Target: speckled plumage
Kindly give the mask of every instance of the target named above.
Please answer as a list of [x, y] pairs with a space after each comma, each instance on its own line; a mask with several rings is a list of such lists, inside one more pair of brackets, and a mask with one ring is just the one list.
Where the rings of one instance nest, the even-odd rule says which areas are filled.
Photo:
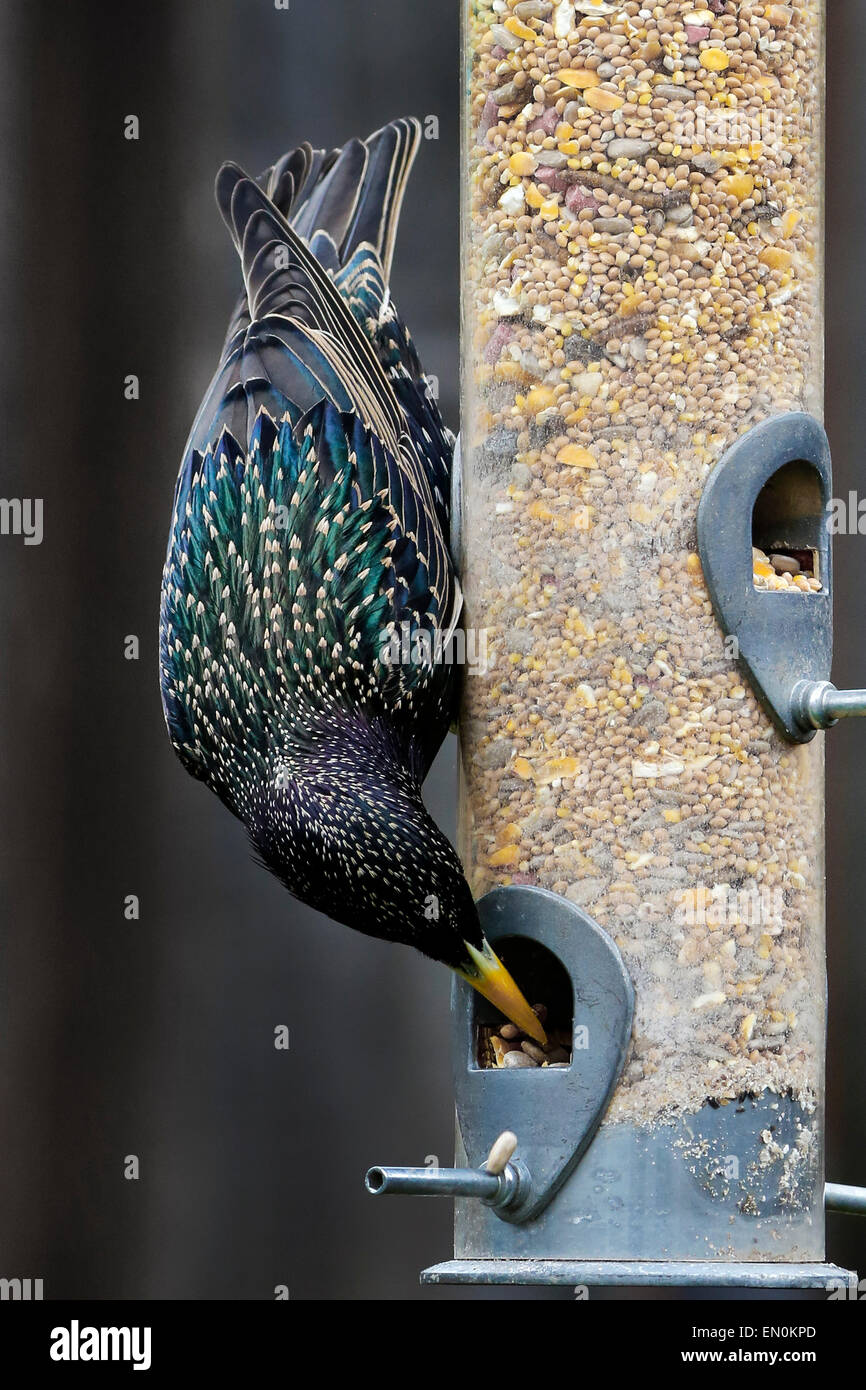
[[244, 283], [219, 366], [193, 427], [178, 478], [162, 591], [160, 684], [172, 744], [190, 773], [204, 781], [246, 825], [258, 855], [295, 895], [340, 921], [373, 935], [404, 941], [459, 969], [467, 964], [466, 943], [483, 946], [476, 913], [455, 852], [424, 810], [419, 789], [454, 715], [455, 668], [446, 663], [393, 664], [381, 652], [394, 629], [450, 636], [459, 620], [461, 595], [447, 543], [452, 445], [412, 344], [392, 305], [387, 286], [396, 220], [418, 137], [415, 122], [401, 121], [327, 156], [304, 146], [288, 154], [255, 183], [230, 164], [217, 179], [217, 199], [242, 260]]

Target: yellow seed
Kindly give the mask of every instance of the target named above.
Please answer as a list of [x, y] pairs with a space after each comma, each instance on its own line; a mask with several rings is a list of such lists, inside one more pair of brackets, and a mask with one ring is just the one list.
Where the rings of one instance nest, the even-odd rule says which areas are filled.
[[645, 64], [653, 61], [661, 56], [663, 51], [660, 43], [656, 40], [651, 40], [643, 45], [638, 52], [638, 56]]
[[728, 196], [734, 196], [739, 203], [750, 197], [754, 191], [755, 181], [751, 175], [742, 173], [730, 175], [720, 181], [720, 189]]
[[531, 779], [533, 775], [533, 770], [531, 765], [528, 760], [522, 757], [514, 758], [514, 760], [511, 765], [512, 769], [517, 776], [523, 780]]
[[552, 779], [561, 778], [572, 778], [576, 775], [579, 768], [578, 758], [573, 757], [563, 757], [549, 761], [546, 767], [546, 775]]
[[596, 467], [596, 460], [593, 454], [586, 449], [574, 444], [566, 444], [556, 455], [557, 462], [573, 467], [591, 469]]
[[555, 404], [555, 394], [552, 387], [543, 385], [534, 387], [528, 392], [525, 403], [526, 409], [530, 414], [537, 414]]
[[624, 104], [624, 96], [601, 88], [594, 88], [586, 92], [585, 98], [586, 104], [594, 110], [601, 112], [613, 111]]
[[790, 267], [792, 260], [792, 253], [780, 247], [766, 247], [758, 257], [761, 262], [773, 270], [786, 270]]
[[788, 26], [792, 17], [792, 9], [790, 5], [780, 4], [770, 4], [765, 7], [764, 16], [773, 27], [778, 28], [784, 28]]
[[507, 823], [497, 837], [498, 841], [504, 844], [513, 842], [519, 840], [521, 834], [520, 827], [514, 822]]
[[503, 867], [515, 864], [519, 861], [520, 855], [520, 848], [516, 845], [507, 845], [495, 851], [488, 857], [488, 862], [491, 867]]
[[553, 520], [553, 514], [547, 506], [542, 501], [536, 501], [531, 503], [528, 509], [528, 513], [532, 518], [548, 521]]
[[750, 1013], [745, 1016], [742, 1021], [740, 1027], [740, 1034], [743, 1040], [747, 1042], [751, 1039], [756, 1020], [756, 1014]]
[[718, 48], [712, 48], [702, 52], [700, 56], [700, 61], [702, 66], [709, 71], [714, 72], [721, 72], [726, 70], [730, 64], [730, 55], [723, 50]]
[[[639, 295], [632, 294], [632, 295], [624, 299], [617, 309], [617, 314], [622, 317], [629, 317], [636, 314], [640, 311], [643, 301]], [[652, 282], [657, 279], [656, 273], [651, 271], [645, 277], [648, 281]]]
[[795, 209], [789, 209], [785, 214], [782, 221], [782, 235], [786, 238], [790, 237], [802, 219], [801, 218], [801, 213]]
[[512, 154], [508, 162], [510, 171], [519, 177], [530, 175], [534, 172], [537, 167], [537, 161], [529, 152], [523, 151]]
[[539, 209], [544, 206], [546, 200], [535, 184], [530, 184], [526, 191], [526, 202], [532, 207]]
[[650, 525], [654, 523], [655, 519], [655, 514], [651, 508], [645, 504], [639, 502], [631, 504], [628, 509], [631, 519], [637, 523], [643, 525]]
[[559, 71], [557, 76], [564, 86], [568, 86], [583, 90], [599, 86], [602, 80], [595, 72], [588, 69], [572, 69], [566, 68]]
[[663, 813], [664, 818], [668, 823], [675, 824], [679, 823], [681, 820], [681, 812], [677, 809], [666, 809]]
[[693, 552], [689, 552], [686, 562], [686, 568], [689, 573], [693, 575], [700, 573], [702, 568], [699, 556]]
[[521, 382], [525, 380], [527, 375], [525, 370], [519, 363], [506, 359], [495, 364], [494, 369], [494, 379], [502, 381]]
[[526, 40], [535, 40], [536, 36], [535, 31], [515, 17], [510, 17], [504, 22], [504, 27], [517, 37]]

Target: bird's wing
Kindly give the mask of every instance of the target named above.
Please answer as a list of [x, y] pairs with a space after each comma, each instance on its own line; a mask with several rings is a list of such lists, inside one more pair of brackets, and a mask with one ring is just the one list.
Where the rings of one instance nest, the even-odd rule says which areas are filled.
[[434, 593], [427, 561], [405, 506], [399, 513], [391, 500], [398, 466], [377, 435], [358, 418], [322, 401], [294, 425], [287, 415], [279, 426], [262, 410], [245, 452], [227, 431], [191, 463], [188, 491], [179, 498], [166, 561], [161, 632], [162, 687], [167, 720], [175, 747], [191, 771], [209, 782], [230, 804], [243, 780], [231, 777], [232, 760], [237, 756], [262, 760], [287, 732], [302, 742], [305, 718], [346, 707], [385, 719], [401, 744], [405, 761], [423, 778], [446, 731], [454, 693], [454, 669], [444, 660], [444, 626], [453, 607], [453, 588]]
[[[234, 165], [223, 166], [217, 181], [217, 199], [242, 260], [245, 290], [218, 368], [193, 427], [178, 480], [163, 595], [163, 685], [166, 714], [177, 750], [195, 773], [214, 781], [216, 733], [227, 746], [226, 719], [247, 719], [236, 735], [250, 742], [254, 708], [261, 723], [301, 681], [322, 688], [344, 668], [391, 717], [406, 717], [407, 738], [421, 737], [421, 765], [441, 736], [439, 705], [449, 700], [453, 674], [424, 659], [389, 666], [379, 653], [382, 634], [424, 631], [445, 647], [458, 623], [462, 599], [447, 544], [450, 444], [413, 347], [391, 306], [386, 284], [396, 218], [417, 140], [416, 123], [400, 122], [328, 156], [303, 145], [282, 159], [257, 184]], [[423, 702], [431, 727], [413, 733], [409, 713]], [[306, 574], [298, 595], [279, 575]]]
[[[415, 354], [385, 298], [371, 336], [356, 316], [339, 287], [266, 195], [235, 166], [224, 166], [216, 185], [221, 207], [241, 255], [250, 323], [233, 336], [193, 428], [187, 448], [202, 453], [227, 428], [243, 447], [263, 405], [276, 421], [287, 411], [295, 421], [320, 400], [327, 400], [341, 412], [354, 413], [377, 434], [397, 466], [392, 478], [392, 502], [399, 515], [406, 511], [410, 526], [417, 524], [434, 587], [442, 595], [453, 568], [448, 550], [448, 475], [451, 447]], [[353, 252], [356, 287], [361, 274], [378, 295], [384, 277], [374, 275], [369, 259], [379, 253], [368, 245]], [[356, 208], [341, 244], [351, 246], [356, 228], [370, 223], [369, 195], [362, 181], [364, 216]], [[455, 585], [451, 628], [460, 614], [459, 586]], [[330, 166], [329, 181], [341, 170], [343, 154]], [[391, 180], [401, 197], [405, 174]], [[380, 160], [374, 163], [377, 187], [381, 182]], [[278, 182], [293, 176], [285, 170]], [[360, 270], [365, 254], [369, 265]]]

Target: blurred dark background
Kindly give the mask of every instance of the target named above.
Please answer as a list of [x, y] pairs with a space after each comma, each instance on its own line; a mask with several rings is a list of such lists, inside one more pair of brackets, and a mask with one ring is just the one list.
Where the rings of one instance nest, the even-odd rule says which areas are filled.
[[[440, 138], [422, 143], [399, 237], [393, 289], [429, 370], [439, 376], [445, 418], [457, 428], [459, 0], [349, 4], [341, 0], [186, 0], [115, 3], [3, 0], [0, 6], [0, 372], [3, 496], [45, 498], [44, 543], [0, 542], [3, 942], [0, 970], [0, 1274], [45, 1279], [45, 1297], [270, 1299], [279, 1283], [295, 1298], [559, 1298], [569, 1293], [419, 1290], [418, 1270], [451, 1254], [450, 1203], [370, 1200], [361, 1181], [368, 1164], [453, 1159], [447, 972], [406, 951], [360, 938], [299, 907], [251, 861], [242, 829], [175, 761], [164, 732], [156, 677], [158, 589], [174, 478], [184, 438], [214, 364], [238, 281], [236, 259], [211, 197], [213, 174], [226, 157], [257, 171], [298, 139], [331, 146], [405, 112], [438, 117]], [[839, 497], [862, 485], [864, 296], [866, 12], [858, 0], [832, 0], [829, 22], [827, 414]], [[866, 1184], [866, 949], [863, 826], [866, 732], [852, 723], [828, 738], [830, 1036], [828, 1176]], [[837, 539], [837, 684], [866, 684], [866, 547], [858, 536]], [[866, 1222], [831, 1216], [828, 1257], [866, 1272]], [[432, 812], [453, 829], [455, 757], [451, 739], [427, 787]], [[289, 1026], [290, 1051], [274, 1050], [274, 1027]], [[140, 377], [140, 400], [124, 399], [124, 377]], [[140, 660], [124, 659], [124, 638], [140, 638]], [[123, 139], [126, 116], [139, 117], [140, 139]], [[123, 915], [128, 894], [141, 899], [138, 921]], [[127, 1155], [140, 1161], [138, 1181], [123, 1177]]]

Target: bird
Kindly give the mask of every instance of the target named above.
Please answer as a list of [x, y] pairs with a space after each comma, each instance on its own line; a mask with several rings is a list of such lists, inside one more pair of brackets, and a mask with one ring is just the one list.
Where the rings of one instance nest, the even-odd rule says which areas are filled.
[[227, 162], [216, 177], [215, 197], [240, 259], [243, 282], [216, 370], [186, 441], [176, 485], [161, 589], [159, 662], [163, 710], [172, 746], [190, 775], [204, 782], [245, 826], [256, 858], [300, 901], [369, 936], [409, 945], [456, 972], [528, 1035], [544, 1043], [544, 1028], [486, 938], [458, 854], [423, 805], [421, 786], [454, 718], [459, 672], [444, 655], [459, 626], [464, 599], [449, 546], [453, 441], [389, 288], [396, 226], [421, 131], [417, 120], [400, 119], [328, 153], [301, 143], [256, 179]]

